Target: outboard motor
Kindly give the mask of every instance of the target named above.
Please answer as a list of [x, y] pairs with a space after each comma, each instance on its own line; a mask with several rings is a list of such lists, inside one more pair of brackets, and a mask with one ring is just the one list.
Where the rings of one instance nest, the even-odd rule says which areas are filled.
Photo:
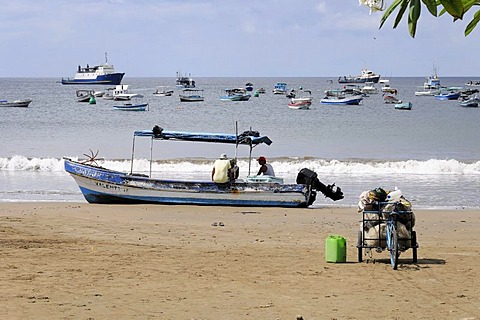
[[340, 187], [335, 187], [335, 184], [329, 185], [324, 185], [318, 178], [316, 173], [309, 169], [304, 168], [300, 170], [297, 176], [296, 183], [299, 184], [303, 184], [308, 185], [311, 189], [322, 192], [325, 196], [330, 198], [335, 201], [343, 199], [344, 197]]

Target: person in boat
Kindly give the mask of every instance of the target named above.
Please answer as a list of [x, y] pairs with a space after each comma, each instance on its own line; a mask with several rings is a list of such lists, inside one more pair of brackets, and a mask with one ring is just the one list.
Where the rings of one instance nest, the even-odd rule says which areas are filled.
[[272, 165], [268, 163], [267, 162], [266, 158], [264, 156], [260, 156], [257, 160], [260, 165], [260, 168], [257, 175], [264, 175], [275, 176], [275, 174]]
[[229, 180], [231, 181], [235, 181], [239, 176], [239, 166], [238, 168], [236, 159], [232, 159], [230, 160], [231, 168], [229, 171]]
[[223, 154], [221, 154], [220, 158], [215, 161], [214, 164], [212, 171], [212, 181], [216, 182], [217, 183], [225, 183], [229, 181], [231, 177], [231, 173], [230, 172], [232, 168], [231, 162], [232, 161], [228, 160], [227, 156], [224, 152]]

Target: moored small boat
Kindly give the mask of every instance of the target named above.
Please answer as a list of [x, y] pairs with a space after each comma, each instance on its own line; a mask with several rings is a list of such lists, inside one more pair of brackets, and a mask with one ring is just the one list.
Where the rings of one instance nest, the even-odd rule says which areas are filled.
[[162, 97], [167, 96], [173, 96], [171, 95], [175, 92], [173, 90], [169, 90], [167, 86], [159, 86], [153, 94], [154, 96], [158, 96]]
[[95, 96], [95, 91], [82, 89], [83, 90], [76, 90], [77, 103], [78, 102], [90, 102], [91, 98]]
[[319, 101], [323, 104], [344, 105], [359, 105], [362, 101], [363, 100], [363, 96], [359, 95], [353, 95], [351, 96], [341, 96], [337, 97], [331, 96], [327, 96]]
[[142, 95], [135, 94], [137, 95], [132, 96], [131, 98], [132, 102], [126, 102], [122, 105], [118, 105], [118, 104], [114, 105], [113, 108], [114, 110], [131, 111], [144, 111], [148, 110], [148, 108], [149, 104], [142, 101], [143, 97]]
[[179, 96], [181, 102], [199, 102], [204, 101], [203, 91], [205, 90], [201, 89], [199, 89], [187, 88], [182, 90], [182, 92]]
[[411, 110], [412, 108], [412, 103], [410, 102], [402, 102], [404, 103], [399, 103], [395, 104], [394, 108], [400, 110]]
[[294, 102], [293, 101], [288, 104], [288, 107], [292, 109], [309, 109], [312, 103], [312, 101], [310, 100], [302, 100]]
[[[136, 93], [131, 93], [128, 88], [129, 88], [129, 85], [117, 85], [113, 91], [112, 94], [112, 99], [116, 101], [127, 101], [131, 99], [133, 97], [137, 95]], [[109, 97], [104, 96], [105, 99], [109, 99]]]
[[438, 88], [432, 88], [430, 89], [424, 89], [417, 91], [415, 91], [415, 96], [434, 96], [440, 94], [441, 90]]
[[460, 94], [459, 92], [442, 92], [434, 96], [436, 100], [456, 100], [459, 98]]
[[476, 95], [473, 96], [459, 103], [463, 107], [479, 107], [480, 105], [480, 97], [479, 97]]
[[12, 101], [4, 100], [0, 100], [0, 107], [28, 107], [29, 105], [32, 101], [31, 99], [24, 99], [20, 100], [16, 100]]
[[260, 94], [265, 94], [266, 92], [266, 90], [262, 87], [260, 88], [256, 91]]
[[402, 103], [402, 101], [393, 96], [389, 95], [385, 96], [384, 97], [384, 103], [389, 104], [398, 104]]
[[365, 82], [365, 84], [361, 89], [361, 93], [366, 94], [374, 94], [378, 93], [378, 91], [373, 82]]
[[288, 105], [289, 108], [294, 109], [309, 109], [312, 103], [313, 98], [310, 90], [299, 90], [295, 97], [291, 98], [290, 102]]
[[244, 88], [235, 88], [233, 89], [226, 89], [226, 94], [222, 96], [220, 96], [220, 100], [223, 101], [247, 101], [250, 99], [251, 95], [246, 92], [248, 91]]
[[276, 94], [286, 94], [287, 90], [287, 84], [283, 82], [277, 82], [273, 90], [273, 93]]

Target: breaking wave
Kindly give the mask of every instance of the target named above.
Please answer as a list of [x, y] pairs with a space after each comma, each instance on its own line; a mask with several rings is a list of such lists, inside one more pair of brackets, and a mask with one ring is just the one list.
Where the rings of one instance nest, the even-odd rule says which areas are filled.
[[[408, 160], [388, 161], [365, 159], [337, 160], [330, 160], [311, 158], [285, 158], [273, 158], [269, 160], [277, 173], [288, 174], [295, 174], [303, 168], [308, 168], [318, 173], [331, 174], [368, 175], [407, 174], [430, 175], [480, 175], [480, 161], [470, 162], [463, 162], [453, 159]], [[29, 158], [22, 156], [14, 156], [9, 158], [0, 158], [0, 171], [60, 172], [64, 171], [63, 158]], [[177, 159], [153, 161], [152, 166], [152, 171], [159, 172], [184, 173], [189, 172], [210, 172], [212, 167], [213, 159]], [[115, 160], [97, 160], [97, 165], [118, 171], [127, 172], [131, 171], [131, 161], [126, 159], [119, 159]], [[151, 163], [146, 159], [139, 159], [134, 161], [134, 172], [149, 172]], [[244, 172], [248, 170], [248, 159], [238, 159], [238, 165]], [[259, 164], [252, 160], [251, 171], [254, 173]], [[76, 157], [71, 159], [78, 160]]]

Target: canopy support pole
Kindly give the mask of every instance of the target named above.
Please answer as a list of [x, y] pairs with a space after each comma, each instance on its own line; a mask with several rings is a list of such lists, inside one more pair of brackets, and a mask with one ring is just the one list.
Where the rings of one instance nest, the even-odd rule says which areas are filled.
[[135, 134], [133, 137], [132, 149], [131, 164], [131, 168], [130, 175], [134, 174], [133, 173], [133, 163], [134, 159], [135, 143]]
[[151, 179], [152, 175], [152, 169], [153, 153], [153, 147], [154, 137], [151, 138], [150, 156], [150, 161], [149, 176]]

